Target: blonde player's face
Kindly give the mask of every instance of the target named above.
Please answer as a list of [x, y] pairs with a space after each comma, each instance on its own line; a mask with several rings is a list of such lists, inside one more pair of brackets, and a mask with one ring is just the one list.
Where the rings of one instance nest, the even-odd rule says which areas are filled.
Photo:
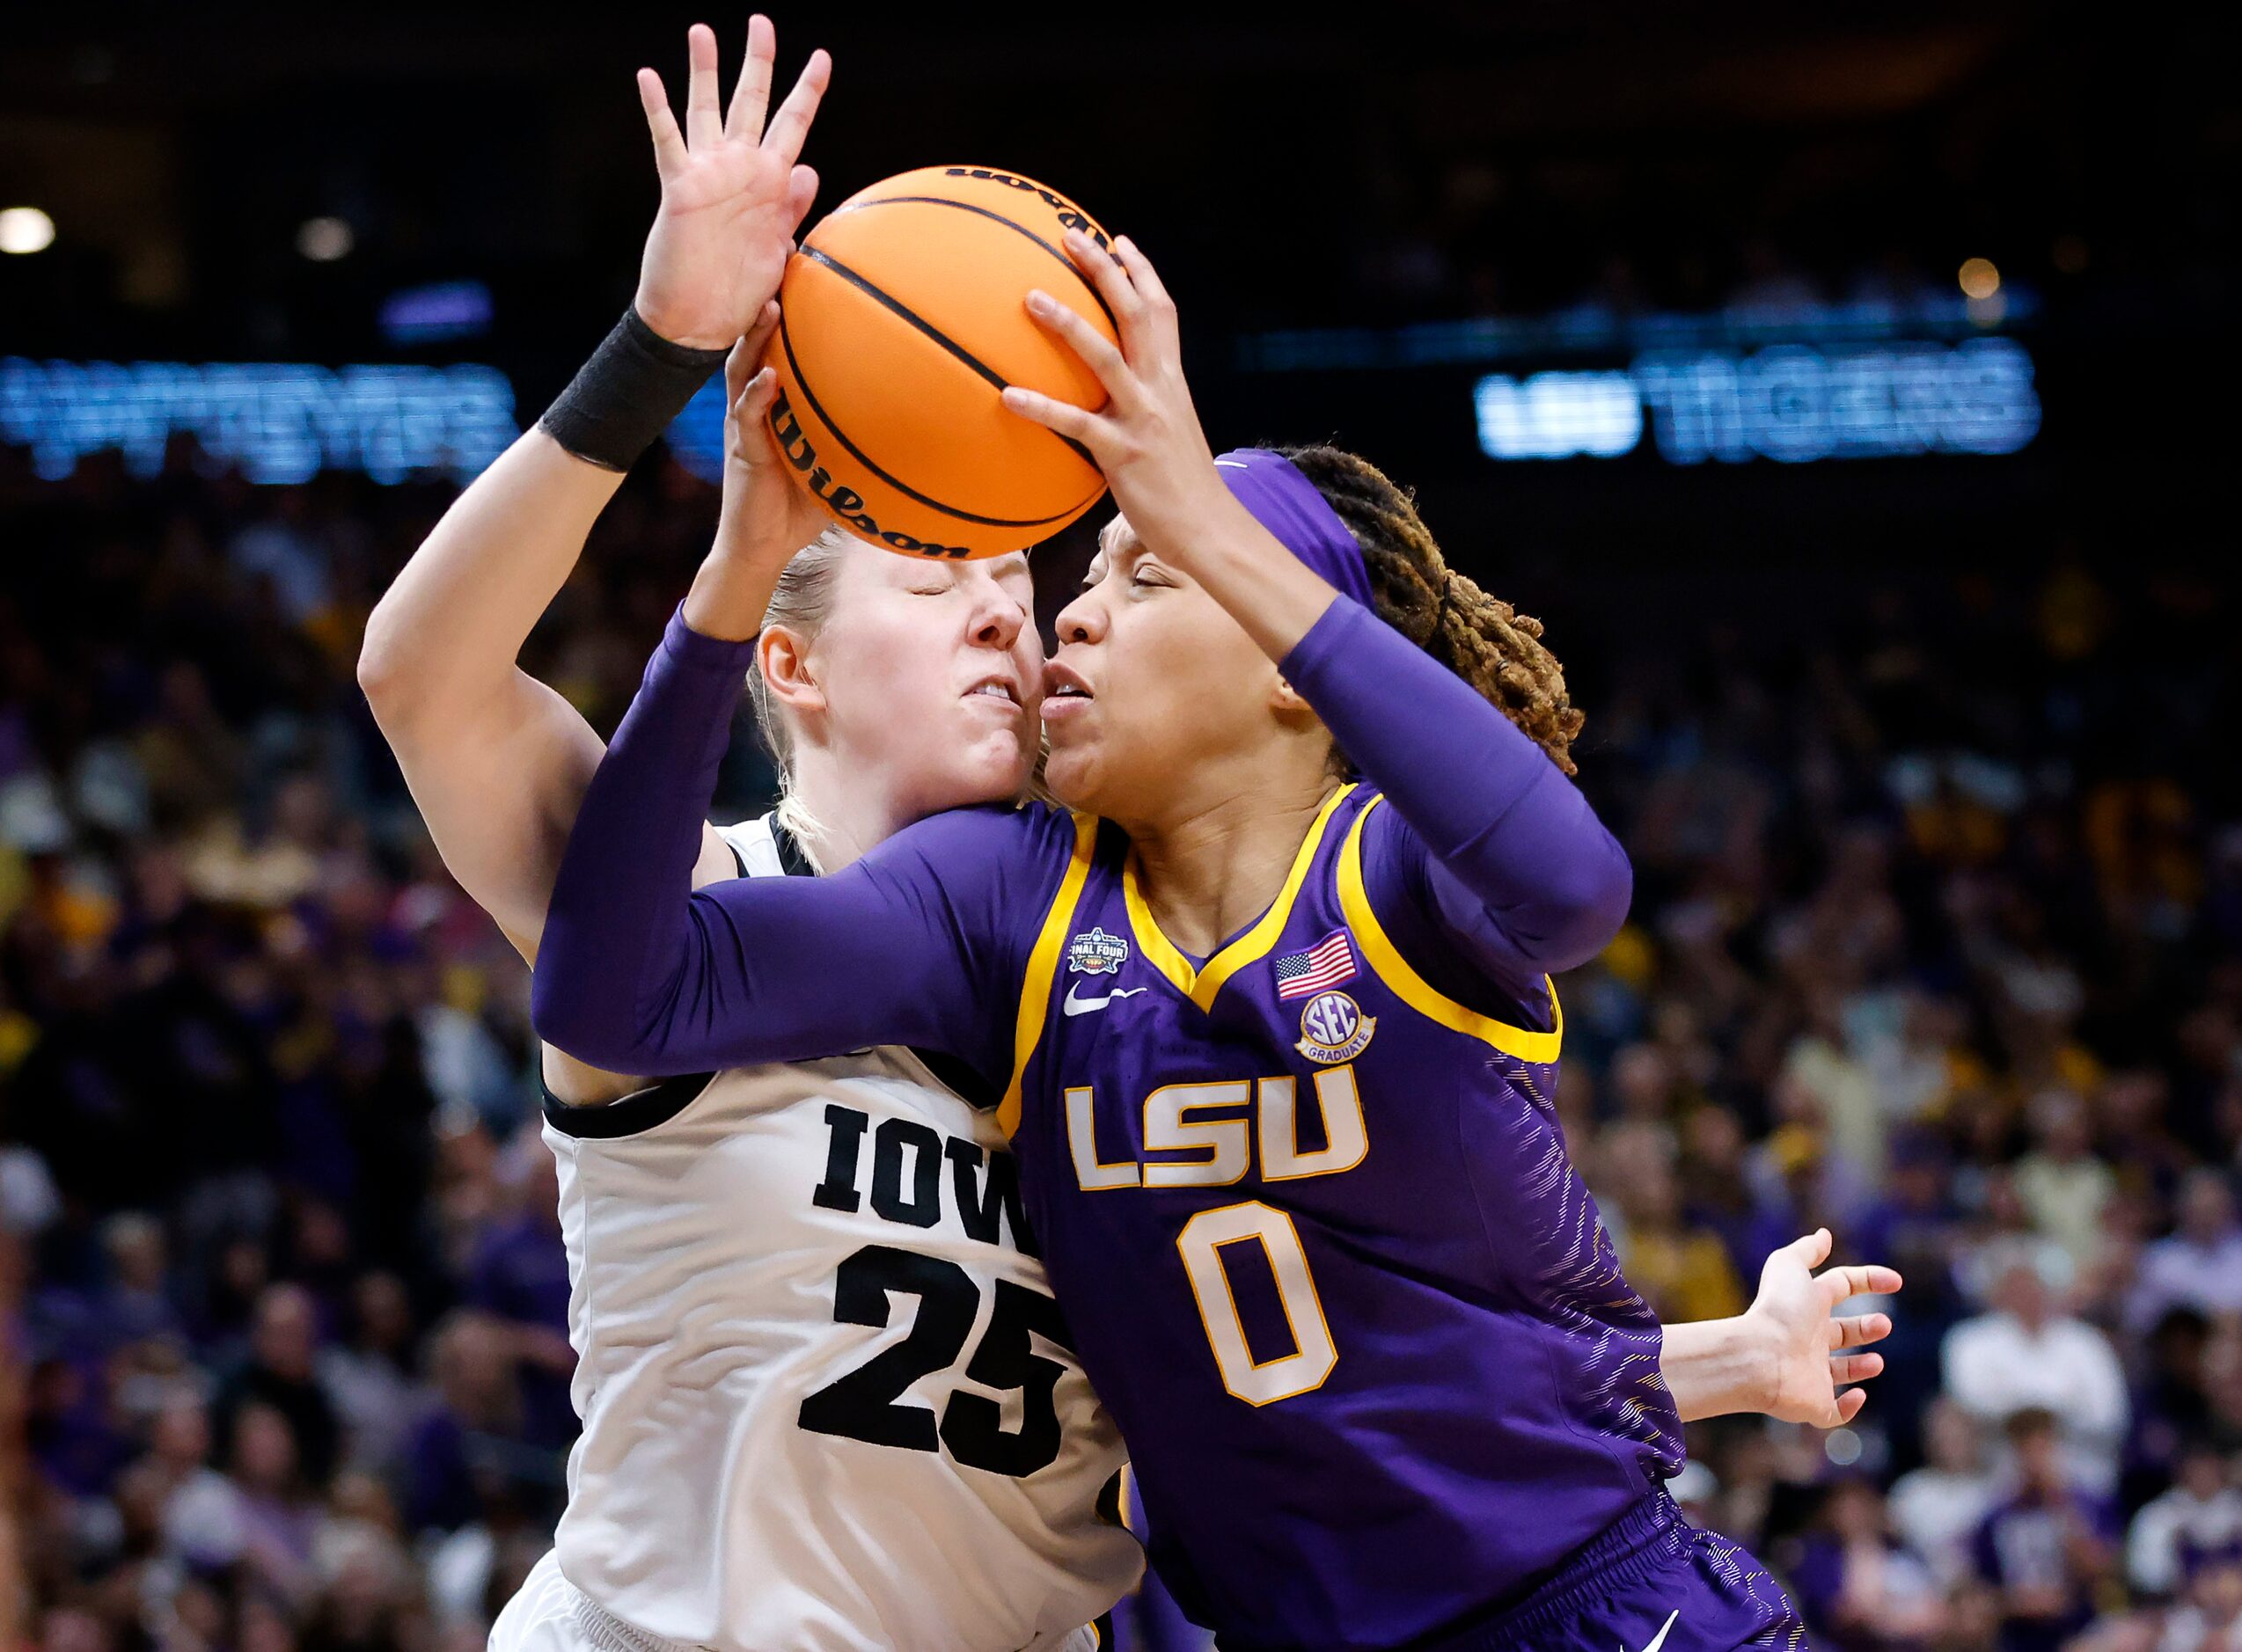
[[1045, 672], [1043, 714], [1049, 749], [1044, 781], [1060, 802], [1132, 825], [1164, 821], [1202, 802], [1189, 791], [1192, 776], [1213, 777], [1218, 785], [1278, 732], [1273, 709], [1280, 683], [1274, 665], [1202, 588], [1144, 550], [1123, 517], [1107, 527], [1081, 591], [1057, 618], [1058, 649]]
[[1033, 619], [1033, 591], [1024, 554], [956, 563], [916, 560], [868, 545], [857, 545], [842, 557], [832, 611], [810, 649], [809, 665], [824, 694], [828, 735], [836, 750], [886, 778], [891, 811], [905, 821], [947, 808], [1015, 799], [1027, 785], [1037, 752], [1043, 651]]

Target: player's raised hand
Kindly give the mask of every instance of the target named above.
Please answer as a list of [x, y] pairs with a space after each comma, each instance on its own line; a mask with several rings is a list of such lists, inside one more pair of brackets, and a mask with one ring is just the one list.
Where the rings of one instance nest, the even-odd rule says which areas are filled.
[[726, 370], [725, 467], [715, 552], [728, 557], [784, 562], [831, 523], [832, 519], [795, 477], [770, 428], [766, 417], [777, 394], [776, 374], [770, 366], [758, 366], [778, 321], [778, 303], [769, 301], [753, 327], [729, 355]]
[[816, 193], [817, 174], [797, 159], [830, 76], [830, 58], [823, 50], [814, 51], [784, 103], [766, 124], [775, 55], [775, 33], [770, 19], [759, 14], [751, 18], [745, 61], [728, 110], [720, 106], [717, 41], [713, 29], [697, 23], [688, 31], [689, 66], [685, 122], [681, 131], [662, 77], [651, 68], [638, 70], [637, 85], [651, 132], [662, 191], [661, 205], [645, 248], [634, 304], [641, 317], [660, 337], [696, 348], [727, 347], [749, 332], [778, 287], [796, 231]]
[[1030, 317], [1064, 342], [1095, 374], [1110, 397], [1107, 407], [1095, 413], [1022, 386], [1003, 391], [1005, 406], [1088, 450], [1109, 481], [1117, 503], [1145, 545], [1169, 551], [1188, 544], [1208, 508], [1229, 503], [1184, 378], [1176, 306], [1148, 260], [1126, 237], [1117, 238], [1111, 252], [1078, 230], [1066, 235], [1066, 249], [1103, 300], [1121, 340], [1118, 347], [1076, 312], [1038, 289], [1026, 298]]
[[1881, 1354], [1854, 1352], [1890, 1334], [1893, 1322], [1882, 1312], [1833, 1318], [1837, 1305], [1857, 1295], [1890, 1295], [1903, 1283], [1897, 1271], [1884, 1266], [1844, 1266], [1814, 1273], [1830, 1254], [1834, 1239], [1825, 1227], [1774, 1252], [1763, 1265], [1758, 1294], [1744, 1317], [1764, 1336], [1770, 1371], [1769, 1400], [1760, 1409], [1781, 1420], [1832, 1429], [1851, 1421], [1865, 1403], [1865, 1391], [1843, 1385], [1868, 1381], [1884, 1370]]
[[767, 299], [751, 330], [733, 347], [726, 363], [726, 457], [720, 517], [714, 539], [684, 602], [686, 623], [705, 636], [744, 640], [757, 634], [779, 577], [795, 553], [826, 527], [831, 520], [792, 474], [769, 428], [766, 416], [777, 392], [773, 369], [758, 364], [779, 319], [778, 304]]

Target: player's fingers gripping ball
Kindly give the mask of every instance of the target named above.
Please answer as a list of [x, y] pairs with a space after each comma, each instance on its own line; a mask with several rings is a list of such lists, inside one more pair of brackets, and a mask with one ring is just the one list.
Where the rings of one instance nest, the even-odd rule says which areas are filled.
[[1023, 299], [1035, 288], [1053, 294], [1118, 344], [1110, 315], [1060, 245], [1070, 227], [1105, 242], [1105, 231], [1071, 201], [1030, 179], [990, 168], [954, 166], [920, 169], [877, 183], [842, 202], [810, 233], [788, 265], [780, 292], [780, 323], [766, 354], [779, 386], [767, 420], [795, 476], [839, 523], [868, 541], [905, 554], [965, 559], [1016, 552], [1046, 538], [1084, 513], [1104, 492], [1103, 478], [1081, 447], [1001, 406], [1002, 390], [1019, 384], [1095, 411], [1106, 394], [1087, 366], [1027, 315]]

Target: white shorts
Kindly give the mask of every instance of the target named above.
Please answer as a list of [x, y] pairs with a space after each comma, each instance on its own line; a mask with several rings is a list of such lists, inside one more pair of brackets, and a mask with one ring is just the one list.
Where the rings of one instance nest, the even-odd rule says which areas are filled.
[[[547, 1550], [495, 1621], [487, 1642], [488, 1652], [698, 1652], [697, 1648], [649, 1636], [622, 1622], [575, 1588], [560, 1573], [556, 1551]], [[1096, 1652], [1104, 1645], [1095, 1626], [1085, 1626], [1062, 1637], [1040, 1639], [1031, 1652]]]
[[604, 1611], [568, 1582], [560, 1570], [556, 1551], [548, 1550], [533, 1568], [494, 1623], [487, 1642], [488, 1652], [692, 1652], [690, 1648], [641, 1634]]

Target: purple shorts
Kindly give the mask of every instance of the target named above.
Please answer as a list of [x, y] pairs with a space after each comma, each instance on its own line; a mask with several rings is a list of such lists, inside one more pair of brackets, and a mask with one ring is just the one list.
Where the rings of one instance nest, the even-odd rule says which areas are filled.
[[1747, 1552], [1722, 1537], [1690, 1525], [1661, 1488], [1564, 1562], [1557, 1571], [1517, 1606], [1469, 1629], [1421, 1644], [1418, 1652], [1731, 1652], [1736, 1648], [1767, 1648], [1773, 1652], [1805, 1652], [1811, 1646], [1803, 1623], [1780, 1585]]

